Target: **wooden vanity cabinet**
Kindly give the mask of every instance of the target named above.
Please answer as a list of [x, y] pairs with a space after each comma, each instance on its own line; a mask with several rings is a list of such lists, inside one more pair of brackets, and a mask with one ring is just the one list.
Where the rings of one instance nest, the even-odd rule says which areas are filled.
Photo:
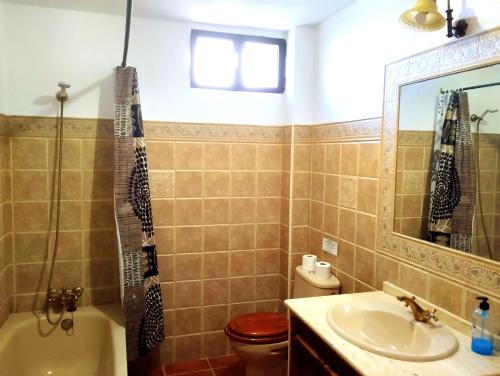
[[355, 376], [359, 374], [341, 357], [304, 323], [298, 318], [292, 315], [290, 323], [290, 376]]

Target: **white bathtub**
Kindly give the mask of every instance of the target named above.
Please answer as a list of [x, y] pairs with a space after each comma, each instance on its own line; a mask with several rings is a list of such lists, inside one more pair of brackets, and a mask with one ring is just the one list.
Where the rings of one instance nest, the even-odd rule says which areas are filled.
[[[119, 305], [80, 307], [74, 314], [74, 330], [71, 336], [59, 327], [51, 329], [43, 315], [29, 312], [12, 314], [0, 329], [0, 376], [127, 376], [127, 369], [125, 335], [121, 308]], [[65, 318], [72, 317], [66, 312]]]

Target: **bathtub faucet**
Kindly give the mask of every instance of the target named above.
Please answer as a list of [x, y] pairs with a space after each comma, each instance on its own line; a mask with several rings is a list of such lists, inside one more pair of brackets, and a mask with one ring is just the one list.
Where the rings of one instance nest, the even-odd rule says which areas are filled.
[[64, 310], [65, 308], [67, 312], [72, 312], [76, 311], [77, 307], [76, 307], [80, 297], [83, 295], [84, 289], [78, 286], [69, 291], [66, 287], [62, 287], [60, 291], [53, 288], [48, 291], [47, 298], [47, 302], [50, 306], [59, 305]]

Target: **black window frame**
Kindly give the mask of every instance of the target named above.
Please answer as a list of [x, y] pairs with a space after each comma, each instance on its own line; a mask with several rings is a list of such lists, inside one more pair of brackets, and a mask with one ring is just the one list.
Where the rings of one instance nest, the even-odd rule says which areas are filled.
[[[198, 88], [219, 90], [232, 91], [258, 92], [271, 93], [284, 93], [286, 86], [285, 67], [286, 69], [286, 40], [281, 38], [275, 38], [260, 36], [210, 31], [206, 30], [191, 29], [191, 55], [190, 78], [191, 88]], [[194, 79], [194, 74], [193, 70], [194, 62], [194, 51], [197, 37], [212, 37], [222, 39], [227, 39], [233, 41], [235, 50], [239, 57], [238, 62], [238, 66], [235, 72], [234, 82], [232, 86], [226, 87], [218, 87], [198, 84]], [[278, 86], [273, 88], [250, 88], [246, 87], [242, 84], [241, 69], [241, 53], [244, 42], [255, 42], [267, 44], [277, 45], [279, 49], [278, 76]]]

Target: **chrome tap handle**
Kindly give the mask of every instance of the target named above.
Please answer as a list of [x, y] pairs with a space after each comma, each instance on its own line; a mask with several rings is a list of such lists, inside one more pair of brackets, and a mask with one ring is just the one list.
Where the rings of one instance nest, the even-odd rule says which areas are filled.
[[428, 319], [431, 320], [431, 319], [435, 321], [439, 321], [438, 317], [435, 316], [436, 308], [434, 308], [430, 313], [429, 311], [429, 315]]

